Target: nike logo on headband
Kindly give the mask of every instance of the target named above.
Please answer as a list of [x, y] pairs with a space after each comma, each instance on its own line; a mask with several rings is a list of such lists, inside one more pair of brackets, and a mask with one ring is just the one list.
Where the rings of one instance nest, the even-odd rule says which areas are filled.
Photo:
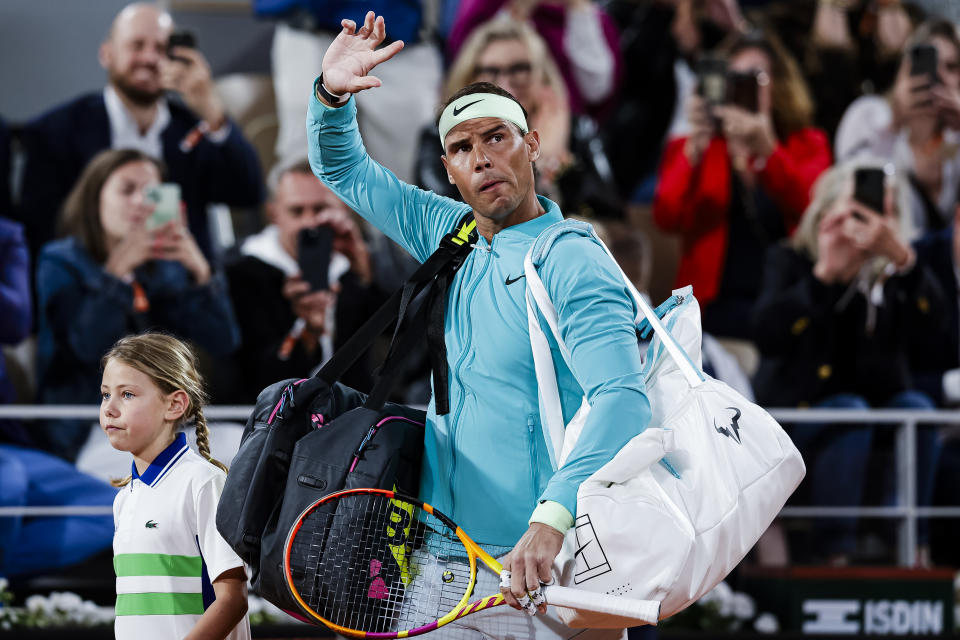
[[459, 108], [455, 106], [452, 113], [453, 117], [459, 116], [462, 111], [469, 107], [482, 101], [483, 99], [468, 103], [460, 107]]

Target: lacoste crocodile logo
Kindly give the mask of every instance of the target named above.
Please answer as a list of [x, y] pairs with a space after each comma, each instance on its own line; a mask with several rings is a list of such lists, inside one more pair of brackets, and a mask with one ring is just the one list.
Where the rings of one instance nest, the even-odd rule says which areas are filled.
[[715, 417], [715, 430], [719, 433], [734, 440], [739, 444], [742, 444], [739, 434], [739, 429], [740, 427], [738, 421], [742, 414], [738, 408], [734, 407], [727, 407], [727, 409], [735, 412], [735, 414], [732, 418], [730, 428], [717, 426]]
[[157, 528], [158, 524], [159, 523], [157, 523], [151, 519], [152, 520], [148, 520], [145, 524], [145, 528], [151, 529], [153, 528]]

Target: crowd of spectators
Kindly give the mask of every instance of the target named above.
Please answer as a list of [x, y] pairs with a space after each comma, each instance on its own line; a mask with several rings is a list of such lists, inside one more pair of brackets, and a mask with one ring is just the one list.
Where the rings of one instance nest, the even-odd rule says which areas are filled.
[[[282, 378], [309, 375], [371, 314], [412, 268], [410, 260], [365, 224], [316, 179], [307, 163], [304, 118], [312, 82], [344, 16], [359, 21], [367, 8], [385, 16], [389, 40], [404, 39], [404, 51], [377, 70], [385, 88], [358, 95], [358, 122], [370, 154], [402, 179], [458, 198], [442, 165], [434, 111], [444, 98], [475, 80], [495, 83], [519, 98], [541, 138], [537, 191], [560, 202], [562, 211], [598, 222], [628, 271], [664, 248], [656, 240], [676, 236], [680, 245], [675, 285], [694, 284], [712, 351], [733, 350], [764, 407], [931, 408], [960, 405], [960, 40], [955, 24], [905, 0], [371, 0], [363, 6], [343, 0], [254, 0], [254, 14], [276, 24], [270, 55], [278, 130], [273, 157], [259, 156], [219, 95], [201, 48], [167, 45], [175, 26], [169, 14], [150, 4], [130, 4], [117, 15], [97, 53], [107, 83], [11, 128], [0, 121], [0, 344], [11, 346], [32, 340], [36, 351], [25, 384], [0, 364], [0, 403], [94, 404], [102, 354], [118, 337], [151, 327], [188, 339], [200, 350], [215, 404], [252, 404], [261, 388]], [[97, 480], [71, 469], [89, 434], [88, 421], [29, 422], [0, 421], [0, 468], [2, 505], [67, 504], [66, 493], [88, 495], [90, 505], [111, 502]], [[800, 497], [818, 505], [892, 504], [895, 492], [886, 482], [873, 497], [866, 488], [873, 465], [888, 479], [890, 443], [871, 425], [822, 425], [789, 426], [810, 470]], [[53, 568], [110, 545], [103, 529], [62, 518], [58, 530], [83, 540], [72, 554], [32, 554], [28, 562], [10, 552], [30, 536], [30, 519], [0, 518], [0, 574]], [[794, 557], [835, 563], [855, 561], [865, 532], [849, 519], [819, 522]], [[918, 502], [930, 505], [945, 474], [937, 460], [957, 460], [947, 431], [928, 426], [918, 437]], [[315, 291], [300, 272], [298, 233], [313, 226], [332, 230], [328, 286]], [[210, 219], [213, 204], [263, 213], [259, 231], [227, 246]], [[182, 194], [179, 216], [154, 226], [150, 187], [175, 183]], [[357, 362], [346, 382], [367, 390], [375, 370], [370, 359]], [[648, 211], [658, 232], [652, 241], [635, 228], [634, 210]], [[408, 387], [424, 394], [424, 366], [412, 365]], [[919, 563], [930, 563], [928, 527], [923, 525]], [[23, 158], [12, 191], [11, 150]], [[862, 176], [878, 176], [871, 201]], [[51, 488], [50, 468], [69, 480]]]

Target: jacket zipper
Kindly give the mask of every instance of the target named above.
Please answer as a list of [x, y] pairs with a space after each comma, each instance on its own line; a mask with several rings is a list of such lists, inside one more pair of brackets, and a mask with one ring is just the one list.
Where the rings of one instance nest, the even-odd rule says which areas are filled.
[[538, 484], [539, 472], [538, 467], [536, 422], [533, 415], [528, 415], [527, 419], [528, 437], [528, 442], [530, 454], [532, 495], [534, 501], [539, 500], [539, 488]]
[[[456, 473], [457, 462], [456, 451], [456, 443], [457, 427], [466, 397], [466, 391], [463, 386], [460, 371], [464, 361], [471, 350], [470, 339], [472, 335], [472, 324], [468, 324], [470, 331], [466, 341], [466, 345], [451, 372], [454, 378], [460, 386], [462, 391], [453, 419], [450, 423], [450, 456], [451, 460], [450, 471], [451, 480], [449, 488], [450, 494], [450, 511], [454, 513], [455, 503], [455, 494], [453, 484]], [[479, 274], [474, 278], [465, 304], [468, 310], [474, 297], [477, 288], [489, 266], [493, 247], [491, 241], [489, 249], [485, 250], [481, 247], [474, 247], [484, 253], [485, 261]]]

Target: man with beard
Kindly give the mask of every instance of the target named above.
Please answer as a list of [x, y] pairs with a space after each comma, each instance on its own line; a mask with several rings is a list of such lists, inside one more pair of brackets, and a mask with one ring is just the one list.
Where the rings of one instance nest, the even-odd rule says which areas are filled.
[[[59, 207], [88, 161], [100, 151], [110, 148], [134, 148], [161, 159], [166, 166], [166, 180], [180, 185], [190, 229], [204, 253], [210, 258], [212, 246], [206, 208], [212, 201], [242, 207], [256, 207], [264, 200], [261, 171], [255, 150], [226, 116], [223, 103], [215, 91], [208, 63], [196, 49], [175, 46], [168, 57], [167, 43], [174, 26], [171, 16], [152, 4], [129, 4], [117, 15], [99, 51], [99, 61], [108, 73], [108, 85], [101, 91], [81, 96], [44, 114], [26, 126], [24, 138], [26, 157], [19, 217], [25, 225], [32, 255], [38, 255], [40, 246], [54, 237]], [[182, 99], [182, 103], [166, 99], [166, 91], [176, 91]]]

